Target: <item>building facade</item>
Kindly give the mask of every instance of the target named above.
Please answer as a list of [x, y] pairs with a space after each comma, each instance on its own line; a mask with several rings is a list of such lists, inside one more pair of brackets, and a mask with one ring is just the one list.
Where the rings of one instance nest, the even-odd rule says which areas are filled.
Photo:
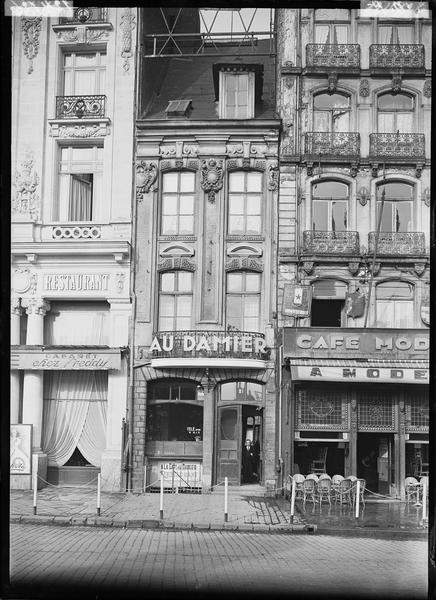
[[[422, 475], [428, 472], [429, 223], [430, 190], [431, 23], [426, 6], [415, 11], [328, 9], [277, 10], [279, 100], [285, 136], [280, 151], [279, 232], [279, 288], [280, 324], [283, 329], [283, 365], [282, 412], [285, 473], [308, 473], [314, 469], [366, 478], [368, 488], [375, 493], [403, 496], [405, 475]], [[291, 29], [295, 36], [284, 35]]]
[[[38, 472], [40, 487], [48, 483], [94, 483], [100, 471], [103, 490], [120, 490], [123, 420], [126, 416], [128, 381], [128, 346], [130, 306], [131, 202], [134, 119], [135, 45], [135, 9], [79, 8], [59, 17], [13, 17], [12, 148], [12, 185], [11, 423], [18, 445], [25, 442], [26, 428], [32, 432], [32, 473]], [[31, 488], [31, 472], [11, 453], [11, 487]]]

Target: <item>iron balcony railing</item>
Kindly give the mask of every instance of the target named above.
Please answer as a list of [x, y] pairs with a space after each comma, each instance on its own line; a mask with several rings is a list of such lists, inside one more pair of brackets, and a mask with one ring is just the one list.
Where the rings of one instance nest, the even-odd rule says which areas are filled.
[[340, 69], [360, 69], [360, 46], [357, 44], [308, 44], [306, 47], [306, 66], [310, 67]]
[[105, 117], [106, 101], [106, 95], [88, 95], [84, 96], [56, 96], [56, 118], [58, 119], [79, 118], [77, 119], [98, 118]]
[[370, 134], [370, 157], [384, 159], [406, 159], [425, 160], [425, 138], [424, 134], [412, 133], [398, 133], [376, 133]]
[[355, 255], [359, 254], [360, 250], [359, 233], [354, 231], [319, 231], [309, 230], [303, 232], [303, 247], [302, 249], [304, 254], [344, 254]]
[[424, 45], [418, 44], [374, 44], [370, 46], [369, 62], [370, 60], [370, 69], [421, 69], [425, 68], [425, 58]]
[[101, 7], [76, 7], [72, 12], [71, 16], [65, 16], [59, 18], [59, 24], [89, 23], [90, 22], [106, 22], [108, 9]]
[[[425, 254], [425, 235], [421, 232], [380, 232], [377, 245], [377, 255], [392, 255], [396, 256], [401, 255], [421, 255]], [[373, 253], [375, 244], [376, 232], [370, 232], [368, 235], [368, 248], [369, 254]]]
[[315, 159], [320, 156], [323, 157], [338, 158], [349, 157], [358, 158], [360, 153], [360, 137], [359, 133], [339, 132], [310, 132], [305, 134], [305, 154]]
[[228, 331], [187, 330], [179, 331], [158, 331], [153, 334], [153, 346], [161, 349], [153, 349], [151, 353], [152, 358], [225, 358], [248, 359], [265, 360], [269, 358], [270, 350], [266, 348], [265, 337], [263, 333], [241, 331], [232, 329]]

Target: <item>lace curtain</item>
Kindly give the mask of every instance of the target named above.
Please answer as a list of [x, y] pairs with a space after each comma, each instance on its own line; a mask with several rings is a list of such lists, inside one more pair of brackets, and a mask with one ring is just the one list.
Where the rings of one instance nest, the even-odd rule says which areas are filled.
[[101, 455], [106, 445], [107, 399], [107, 373], [100, 371], [55, 371], [48, 372], [45, 378], [43, 424], [42, 446], [48, 457], [48, 465], [59, 467], [66, 463], [77, 447], [88, 462], [97, 467], [101, 466]]
[[105, 306], [100, 303], [94, 303], [94, 306], [87, 303], [73, 305], [59, 302], [60, 303], [52, 303], [52, 308], [45, 318], [45, 343], [48, 345], [109, 345], [109, 329], [108, 325], [109, 312]]

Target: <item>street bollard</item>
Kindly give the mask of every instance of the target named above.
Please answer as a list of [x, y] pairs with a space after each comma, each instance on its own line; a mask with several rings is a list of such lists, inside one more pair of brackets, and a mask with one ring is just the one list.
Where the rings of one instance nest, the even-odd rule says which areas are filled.
[[421, 483], [423, 483], [422, 488], [422, 492], [423, 496], [422, 503], [423, 508], [422, 513], [422, 518], [423, 520], [427, 520], [427, 481], [425, 480]]
[[33, 477], [33, 514], [36, 515], [37, 513], [37, 485], [38, 479], [37, 472], [34, 472]]
[[356, 483], [356, 498], [355, 515], [355, 519], [358, 519], [359, 517], [360, 503], [360, 480], [357, 480]]
[[224, 521], [227, 522], [228, 520], [228, 479], [229, 478], [225, 477], [224, 488]]
[[101, 512], [101, 473], [98, 473], [97, 478], [97, 516], [100, 516]]
[[160, 486], [160, 518], [162, 521], [163, 517], [163, 504], [164, 484], [164, 477], [163, 473], [161, 473]]
[[291, 497], [290, 516], [290, 523], [292, 524], [294, 521], [295, 501], [296, 489], [296, 484], [295, 479], [292, 479]]

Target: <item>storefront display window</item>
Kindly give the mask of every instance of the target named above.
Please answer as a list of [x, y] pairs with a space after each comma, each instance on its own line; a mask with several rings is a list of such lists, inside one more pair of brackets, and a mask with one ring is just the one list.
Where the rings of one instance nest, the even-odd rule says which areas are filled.
[[346, 404], [338, 393], [330, 391], [303, 390], [298, 392], [297, 401], [297, 412], [298, 428], [321, 427], [321, 428], [332, 427], [342, 429], [347, 427], [346, 416]]
[[360, 397], [358, 400], [358, 430], [372, 429], [393, 430], [395, 426], [394, 419], [394, 404], [392, 398], [386, 398], [386, 394], [382, 392], [377, 393], [375, 392], [369, 397]]

